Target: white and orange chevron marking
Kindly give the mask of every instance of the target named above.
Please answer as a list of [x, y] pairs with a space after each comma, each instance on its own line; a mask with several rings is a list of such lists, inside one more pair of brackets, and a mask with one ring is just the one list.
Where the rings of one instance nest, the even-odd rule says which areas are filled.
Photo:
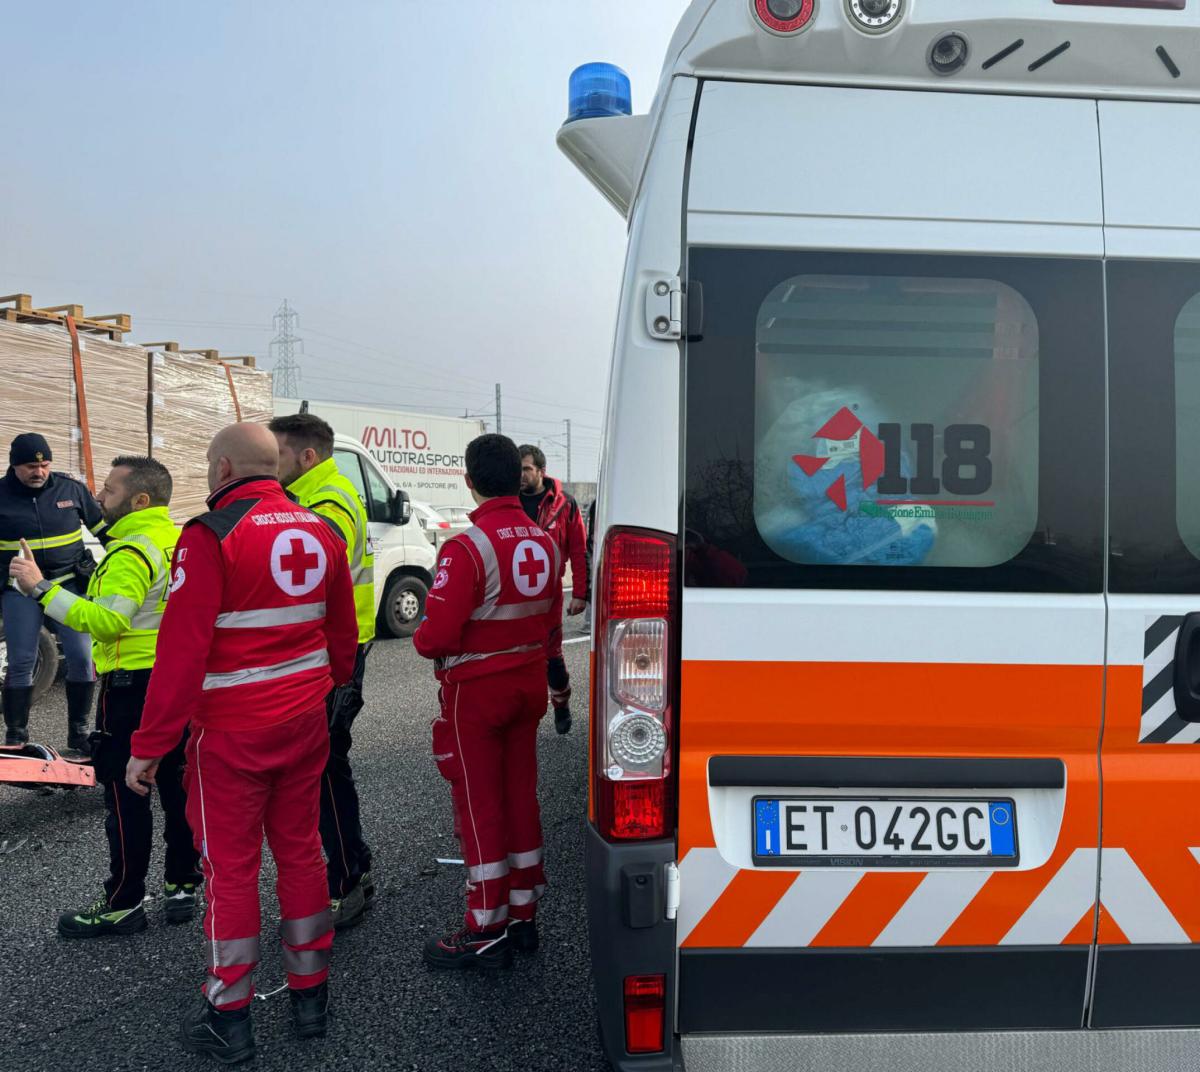
[[[1097, 859], [1101, 865], [1100, 903], [1131, 944], [1179, 944], [1193, 941], [1125, 848], [1074, 849], [1001, 940], [1001, 945], [1047, 945], [1064, 943], [1097, 901]], [[807, 947], [838, 915], [865, 876], [879, 872], [811, 869], [776, 876], [788, 885], [743, 943], [747, 947]], [[923, 872], [916, 886], [869, 944], [876, 947], [936, 946], [998, 871], [946, 870]], [[727, 862], [715, 847], [695, 847], [681, 861], [681, 898], [676, 937], [681, 946], [715, 907], [738, 875], [763, 873], [742, 871]], [[1200, 847], [1188, 849], [1200, 865]]]

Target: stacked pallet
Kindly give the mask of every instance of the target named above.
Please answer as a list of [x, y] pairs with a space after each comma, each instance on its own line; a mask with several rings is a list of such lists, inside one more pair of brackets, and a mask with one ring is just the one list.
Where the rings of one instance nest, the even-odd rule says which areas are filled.
[[26, 294], [0, 298], [0, 450], [19, 432], [37, 430], [46, 436], [54, 453], [55, 468], [87, 481], [102, 482], [115, 455], [148, 454], [165, 462], [176, 484], [170, 512], [180, 522], [203, 511], [207, 490], [205, 451], [213, 433], [236, 420], [266, 422], [272, 417], [271, 376], [254, 368], [252, 358], [221, 359], [217, 351], [184, 351], [176, 343], [133, 345], [120, 341], [131, 325], [127, 314], [86, 318], [79, 306], [35, 308]]

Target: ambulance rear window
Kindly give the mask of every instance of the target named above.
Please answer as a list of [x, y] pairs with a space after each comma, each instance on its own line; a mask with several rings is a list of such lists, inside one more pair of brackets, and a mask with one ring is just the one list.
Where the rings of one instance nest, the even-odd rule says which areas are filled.
[[702, 293], [703, 320], [686, 351], [685, 583], [696, 586], [887, 588], [1099, 592], [1102, 574], [1104, 365], [1101, 267], [1098, 262], [1042, 259], [691, 249], [688, 285]]
[[782, 558], [808, 565], [988, 567], [1010, 560], [1025, 547], [1036, 526], [1038, 493], [1038, 323], [1029, 305], [1014, 288], [993, 280], [894, 276], [802, 275], [780, 282], [762, 302], [756, 321], [755, 524], [765, 543]]
[[1174, 334], [1175, 409], [1176, 443], [1176, 521], [1179, 534], [1188, 551], [1200, 559], [1200, 293], [1186, 302], [1176, 319]]

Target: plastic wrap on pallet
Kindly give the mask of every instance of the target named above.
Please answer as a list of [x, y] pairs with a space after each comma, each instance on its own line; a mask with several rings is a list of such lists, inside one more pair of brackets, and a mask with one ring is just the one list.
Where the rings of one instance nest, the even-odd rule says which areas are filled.
[[[208, 493], [206, 453], [209, 442], [219, 429], [238, 420], [225, 366], [210, 360], [172, 353], [151, 353], [152, 454], [171, 470], [174, 486], [170, 514], [180, 523], [204, 511]], [[232, 374], [243, 421], [271, 419], [271, 380], [268, 373], [232, 366]]]
[[[0, 446], [5, 448], [14, 435], [28, 430], [44, 434], [52, 447], [55, 468], [82, 479], [86, 474], [69, 336], [64, 328], [0, 322]], [[79, 334], [93, 461], [97, 484], [103, 481], [112, 458], [120, 454], [144, 454], [147, 448], [146, 385], [146, 355], [143, 349], [84, 334]]]

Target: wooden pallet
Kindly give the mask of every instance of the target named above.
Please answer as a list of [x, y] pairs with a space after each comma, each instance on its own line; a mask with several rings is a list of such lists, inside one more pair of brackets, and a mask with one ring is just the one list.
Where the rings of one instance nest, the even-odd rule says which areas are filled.
[[217, 349], [192, 348], [181, 348], [178, 341], [166, 341], [144, 342], [137, 344], [148, 350], [160, 350], [170, 353], [197, 355], [209, 360], [228, 364], [233, 363], [239, 363], [246, 367], [252, 368], [256, 366], [256, 358], [251, 355], [221, 356]]
[[68, 316], [73, 317], [78, 331], [89, 334], [106, 336], [111, 340], [120, 341], [123, 335], [131, 330], [131, 315], [126, 313], [108, 314], [85, 314], [82, 305], [70, 304], [45, 307], [35, 307], [29, 294], [14, 294], [0, 297], [0, 320], [16, 323], [51, 324], [64, 327]]

